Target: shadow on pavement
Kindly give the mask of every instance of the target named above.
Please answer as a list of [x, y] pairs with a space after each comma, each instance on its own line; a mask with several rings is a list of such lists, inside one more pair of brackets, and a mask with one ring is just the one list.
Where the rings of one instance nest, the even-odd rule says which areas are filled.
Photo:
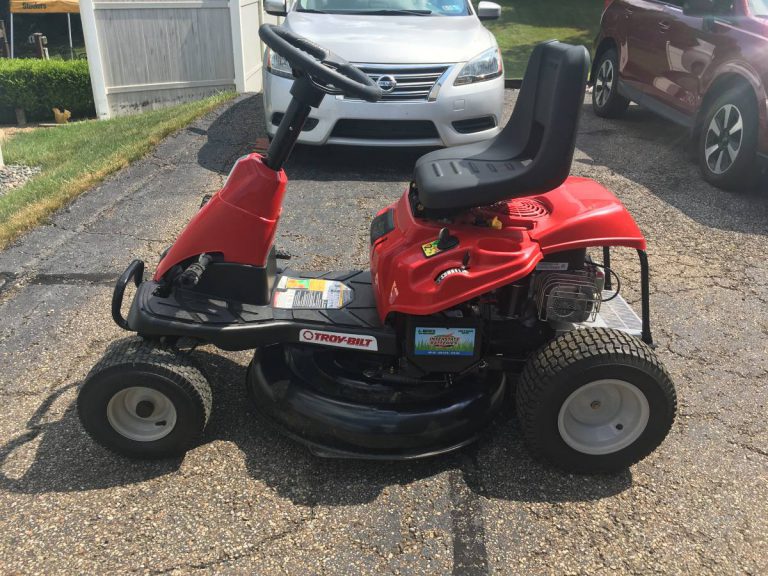
[[[301, 505], [346, 505], [372, 502], [387, 486], [404, 485], [448, 471], [457, 471], [473, 495], [508, 500], [546, 502], [599, 500], [627, 490], [633, 484], [630, 471], [612, 476], [593, 477], [567, 475], [536, 463], [527, 455], [512, 421], [507, 420], [493, 426], [479, 443], [455, 454], [412, 462], [384, 462], [321, 459], [310, 454], [306, 449], [275, 432], [256, 416], [245, 393], [245, 367], [222, 356], [200, 351], [194, 354], [210, 378], [214, 389], [214, 409], [204, 440], [206, 444], [219, 441], [234, 442], [243, 452], [248, 470], [253, 478], [264, 482], [281, 496]], [[60, 420], [48, 423], [46, 415], [58, 397], [81, 384], [77, 382], [58, 389], [41, 404], [27, 424], [27, 430], [0, 448], [0, 489], [29, 494], [81, 491], [133, 484], [177, 471], [184, 460], [136, 461], [114, 455], [94, 443], [80, 427], [74, 404], [69, 406]], [[6, 465], [17, 449], [34, 450], [34, 458], [19, 477], [8, 476]]]
[[[379, 148], [344, 146], [307, 146], [298, 145], [285, 168], [290, 180], [333, 181], [406, 181], [410, 179], [416, 160], [431, 149], [427, 148]], [[266, 135], [263, 103], [261, 93], [240, 98], [214, 120], [207, 130], [192, 127], [187, 129], [207, 137], [207, 141], [198, 152], [197, 162], [200, 166], [218, 173], [227, 175], [238, 158], [255, 150], [257, 142], [264, 143]]]
[[253, 151], [258, 138], [266, 136], [264, 128], [264, 115], [261, 94], [240, 97], [212, 122], [206, 131], [193, 126], [187, 129], [198, 134], [207, 136], [207, 140], [198, 152], [197, 159], [198, 164], [204, 168], [222, 174], [228, 174], [235, 161], [240, 157]]
[[663, 119], [639, 106], [632, 106], [622, 118], [610, 120], [596, 119], [590, 104], [585, 104], [582, 125], [576, 147], [594, 160], [576, 160], [581, 163], [605, 166], [616, 173], [645, 187], [656, 196], [700, 224], [717, 229], [753, 234], [768, 235], [768, 178], [764, 178], [757, 190], [738, 192], [721, 190], [705, 182], [694, 159], [688, 130]]

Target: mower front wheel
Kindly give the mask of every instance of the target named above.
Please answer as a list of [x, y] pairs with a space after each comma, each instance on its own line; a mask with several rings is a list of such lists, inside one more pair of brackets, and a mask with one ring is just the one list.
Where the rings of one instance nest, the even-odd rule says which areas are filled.
[[78, 396], [77, 404], [79, 417], [84, 428], [95, 441], [114, 452], [133, 458], [162, 458], [182, 455], [196, 443], [202, 434], [211, 413], [212, 395], [208, 381], [188, 356], [172, 348], [136, 337], [123, 340], [111, 345], [106, 354], [87, 376]]
[[584, 473], [613, 473], [624, 469], [644, 458], [660, 445], [671, 429], [676, 414], [676, 394], [672, 381], [652, 350], [637, 338], [616, 330], [594, 328], [575, 330], [556, 338], [530, 359], [521, 376], [517, 390], [517, 412], [528, 448], [533, 455], [569, 472]]

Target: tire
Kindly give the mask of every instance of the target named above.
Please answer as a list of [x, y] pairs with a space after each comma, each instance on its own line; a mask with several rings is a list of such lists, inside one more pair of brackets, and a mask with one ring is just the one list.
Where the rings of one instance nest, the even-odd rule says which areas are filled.
[[133, 337], [113, 343], [99, 362], [88, 374], [77, 399], [78, 414], [83, 427], [94, 440], [111, 451], [133, 458], [162, 458], [182, 455], [198, 442], [211, 414], [212, 396], [208, 381], [199, 369], [193, 365], [189, 357], [175, 350], [137, 337]]
[[527, 446], [532, 455], [566, 471], [577, 473], [613, 473], [623, 470], [647, 456], [664, 440], [672, 426], [676, 411], [676, 394], [672, 381], [652, 350], [641, 341], [623, 332], [600, 328], [574, 330], [555, 339], [530, 358], [521, 376], [517, 391], [517, 413]]
[[619, 68], [617, 51], [612, 48], [602, 53], [595, 68], [595, 79], [592, 94], [592, 103], [595, 114], [600, 117], [607, 118], [617, 118], [625, 112], [631, 101], [618, 93]]
[[[751, 88], [745, 85], [740, 85], [728, 90], [713, 100], [707, 109], [701, 126], [697, 147], [697, 155], [699, 166], [706, 181], [720, 188], [730, 190], [748, 190], [753, 188], [757, 182], [758, 172], [757, 159], [759, 118], [757, 104]], [[722, 137], [718, 138], [717, 131], [723, 129], [723, 122], [731, 133], [729, 138]]]

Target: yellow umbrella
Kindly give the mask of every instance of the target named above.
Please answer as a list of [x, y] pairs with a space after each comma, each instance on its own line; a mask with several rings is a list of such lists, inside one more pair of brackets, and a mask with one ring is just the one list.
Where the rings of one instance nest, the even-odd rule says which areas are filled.
[[72, 53], [72, 42], [70, 14], [80, 12], [79, 5], [79, 0], [10, 0], [10, 8], [11, 16], [10, 20], [11, 28], [10, 33], [11, 55], [13, 59], [14, 53], [14, 30], [13, 13], [67, 13], [70, 53]]

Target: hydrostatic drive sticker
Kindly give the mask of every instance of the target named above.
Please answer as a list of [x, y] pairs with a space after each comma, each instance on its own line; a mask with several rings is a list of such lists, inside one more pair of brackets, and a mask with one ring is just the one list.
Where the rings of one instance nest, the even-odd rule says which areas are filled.
[[415, 327], [414, 355], [429, 356], [474, 356], [476, 329], [470, 328]]
[[301, 342], [352, 349], [374, 351], [378, 351], [377, 340], [374, 336], [333, 332], [308, 329], [302, 329], [298, 338]]
[[279, 281], [273, 297], [273, 307], [281, 309], [340, 309], [352, 300], [353, 290], [341, 282], [322, 279], [296, 278], [282, 276]]

